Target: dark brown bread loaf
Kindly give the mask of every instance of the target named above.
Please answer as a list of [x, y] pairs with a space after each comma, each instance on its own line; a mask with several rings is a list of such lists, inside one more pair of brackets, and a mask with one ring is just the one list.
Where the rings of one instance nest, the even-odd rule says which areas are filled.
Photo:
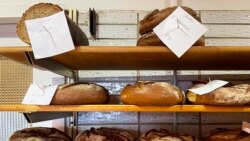
[[76, 141], [134, 141], [134, 137], [129, 133], [125, 131], [119, 129], [115, 129], [102, 127], [97, 129], [93, 128], [92, 128], [89, 130], [84, 131], [78, 134], [75, 140]]
[[[228, 87], [222, 87], [215, 90], [209, 93], [203, 95], [199, 95], [189, 91], [187, 94], [187, 97], [188, 101], [194, 104], [198, 104], [217, 105], [249, 105], [250, 103], [250, 85], [248, 84], [238, 84], [240, 85], [236, 85]], [[206, 84], [197, 84], [192, 87], [194, 88], [200, 87]]]
[[[40, 3], [32, 6], [27, 10], [23, 14], [17, 25], [16, 30], [17, 30], [16, 32], [19, 38], [24, 42], [28, 44], [31, 44], [26, 27], [25, 23], [25, 19], [26, 20], [41, 18], [47, 17], [62, 11], [64, 10], [58, 5], [53, 4], [49, 3]], [[73, 41], [74, 45], [89, 45], [88, 40], [86, 36], [79, 26], [69, 18], [66, 16], [69, 28]]]
[[167, 130], [163, 129], [158, 130], [154, 129], [150, 130], [146, 132], [140, 136], [139, 141], [198, 141], [198, 139], [192, 136], [188, 135], [182, 135], [177, 133], [173, 133]]
[[[178, 6], [173, 6], [175, 7], [169, 7], [161, 10], [155, 9], [157, 10], [154, 10], [144, 17], [144, 19], [139, 22], [139, 31], [140, 35], [143, 35], [138, 39], [137, 44], [139, 46], [165, 46], [153, 31], [153, 27], [154, 28], [161, 22], [171, 14], [177, 7]], [[182, 6], [183, 9], [197, 20], [197, 21], [201, 22], [201, 20], [200, 18], [195, 11], [188, 7]], [[205, 44], [205, 38], [203, 35], [201, 38], [197, 40], [194, 44], [194, 46], [204, 46]]]
[[11, 135], [8, 141], [72, 141], [72, 139], [64, 133], [63, 132], [59, 130], [54, 128], [38, 127], [34, 127], [32, 128], [28, 128], [17, 131]]
[[105, 104], [109, 102], [109, 92], [103, 87], [99, 85], [95, 84], [81, 82], [77, 83], [67, 84], [59, 86], [52, 100], [51, 104], [58, 105], [74, 105], [93, 104]]
[[121, 100], [124, 104], [143, 105], [153, 105], [157, 106], [170, 105], [180, 104], [185, 99], [183, 91], [175, 86], [169, 83], [163, 82], [139, 81], [141, 82], [138, 82], [133, 85], [128, 85], [122, 90], [121, 95]]
[[219, 128], [217, 129], [212, 131], [202, 140], [207, 141], [250, 141], [250, 135], [247, 133], [241, 130], [233, 129], [229, 129]]

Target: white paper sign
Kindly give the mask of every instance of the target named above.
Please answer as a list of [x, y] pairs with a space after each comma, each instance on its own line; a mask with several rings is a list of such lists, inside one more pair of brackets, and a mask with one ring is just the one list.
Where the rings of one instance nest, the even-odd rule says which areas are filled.
[[242, 126], [242, 130], [248, 133], [249, 135], [250, 133], [250, 123], [249, 123], [245, 121], [243, 121]]
[[215, 80], [211, 81], [208, 83], [198, 88], [188, 89], [188, 90], [197, 94], [201, 95], [214, 91], [214, 90], [223, 86], [227, 84], [228, 82], [229, 84], [229, 82], [221, 80]]
[[22, 104], [35, 105], [49, 105], [53, 97], [58, 86], [59, 85], [51, 86], [39, 85], [31, 84], [22, 102]]
[[156, 34], [160, 39], [172, 52], [176, 54], [177, 57], [181, 57], [208, 29], [205, 27], [199, 22], [190, 15], [183, 9], [179, 6], [174, 12], [153, 29]]
[[29, 20], [26, 20], [25, 22], [31, 43], [35, 58], [38, 59], [49, 57], [63, 53], [74, 49], [74, 45], [71, 36], [66, 19], [66, 17], [63, 11], [58, 13], [57, 13], [48, 17]]

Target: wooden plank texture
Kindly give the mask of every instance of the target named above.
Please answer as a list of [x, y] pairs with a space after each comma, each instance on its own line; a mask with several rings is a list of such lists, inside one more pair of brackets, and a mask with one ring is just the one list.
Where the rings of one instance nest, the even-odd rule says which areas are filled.
[[233, 38], [231, 37], [238, 38], [249, 38], [250, 36], [250, 25], [211, 25], [205, 24], [205, 25], [208, 29], [208, 30], [205, 34], [206, 37], [228, 37]]
[[[100, 11], [96, 11], [97, 15], [97, 24], [111, 24], [115, 25], [116, 24], [120, 24], [127, 25], [132, 24], [136, 25], [137, 23], [137, 11], [135, 11], [129, 10], [131, 11], [123, 10], [98, 10]], [[81, 24], [88, 25], [89, 21], [89, 13], [88, 11], [84, 11], [79, 13], [79, 24]]]
[[221, 23], [223, 24], [227, 23], [240, 24], [249, 24], [250, 22], [250, 11], [248, 10], [240, 10], [236, 11], [224, 10], [217, 10], [213, 11], [201, 10], [200, 12], [202, 23]]
[[[113, 39], [118, 39], [116, 40], [123, 39], [136, 39], [137, 37], [137, 26], [135, 25], [98, 25], [96, 30], [96, 38]], [[89, 27], [84, 25], [81, 25], [80, 28], [84, 31], [88, 38], [90, 38]]]
[[239, 39], [235, 38], [206, 38], [205, 42], [206, 46], [250, 46], [250, 39], [241, 39], [237, 38]]
[[[74, 50], [60, 55], [55, 56], [50, 59], [69, 68], [73, 70], [171, 70], [175, 69], [180, 70], [250, 70], [250, 62], [245, 60], [250, 60], [250, 46], [218, 46], [208, 47], [210, 46], [202, 47], [193, 47], [186, 52], [181, 58], [176, 57], [168, 48], [164, 47], [153, 47], [117, 46], [89, 46], [91, 47], [81, 46], [83, 47], [78, 47]], [[16, 56], [22, 56], [19, 61], [24, 62], [23, 56], [25, 51], [31, 51], [31, 48], [27, 47], [14, 48], [2, 47], [0, 50], [0, 55], [11, 57], [14, 59], [20, 59]]]
[[57, 62], [64, 64], [70, 68], [74, 70], [128, 70], [134, 70], [138, 69], [145, 70], [166, 70], [170, 69], [185, 70], [195, 70], [199, 69], [204, 70], [229, 70], [250, 69], [250, 62], [245, 60], [250, 60], [250, 47], [245, 46], [240, 47], [236, 46], [230, 47], [193, 47], [184, 54], [181, 58], [177, 58], [168, 48], [164, 47], [121, 47], [95, 47], [80, 47], [73, 51], [60, 55], [53, 57], [52, 59]]
[[83, 111], [87, 111], [92, 112], [90, 111], [103, 112], [117, 111], [124, 112], [250, 112], [250, 106], [216, 106], [196, 105], [184, 105], [164, 106], [146, 106], [126, 105], [53, 105], [45, 106], [25, 105], [0, 105], [0, 111], [7, 111], [28, 112], [66, 112]]

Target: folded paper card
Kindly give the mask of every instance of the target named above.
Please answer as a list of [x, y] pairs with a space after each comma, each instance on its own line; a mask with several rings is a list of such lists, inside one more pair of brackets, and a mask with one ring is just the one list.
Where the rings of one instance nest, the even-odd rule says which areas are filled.
[[159, 38], [172, 52], [176, 54], [177, 57], [181, 57], [208, 29], [205, 27], [199, 22], [195, 19], [183, 9], [179, 6], [177, 9], [164, 20], [153, 29], [156, 34]]
[[53, 97], [56, 91], [58, 86], [57, 85], [53, 86], [39, 85], [31, 84], [22, 102], [22, 104], [33, 105], [48, 105], [50, 104]]
[[71, 36], [68, 25], [66, 19], [65, 13], [63, 11], [44, 18], [33, 19], [31, 20], [26, 20], [25, 22], [31, 43], [35, 58], [38, 59], [49, 57], [63, 53], [74, 49], [74, 45]]
[[200, 87], [196, 88], [188, 89], [188, 90], [197, 94], [201, 95], [214, 91], [214, 90], [223, 86], [227, 84], [228, 82], [229, 84], [229, 82], [221, 80], [214, 80], [212, 81], [211, 81], [208, 83]]

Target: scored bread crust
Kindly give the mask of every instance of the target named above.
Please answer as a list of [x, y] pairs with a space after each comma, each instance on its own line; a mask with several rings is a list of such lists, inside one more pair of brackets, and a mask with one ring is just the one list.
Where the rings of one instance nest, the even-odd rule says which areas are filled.
[[31, 128], [27, 128], [14, 132], [10, 137], [8, 141], [72, 141], [69, 136], [68, 136], [63, 132], [55, 128], [37, 127], [33, 127]]
[[140, 136], [139, 141], [198, 141], [198, 139], [196, 137], [184, 134], [174, 133], [169, 131], [165, 129], [155, 130], [157, 129], [152, 129], [148, 131], [147, 131]]
[[28, 9], [23, 14], [21, 18], [17, 24], [16, 31], [17, 34], [20, 39], [24, 42], [28, 44], [31, 44], [30, 41], [27, 30], [25, 23], [25, 20], [35, 19], [40, 18], [47, 17], [57, 13], [63, 11], [63, 10], [60, 6], [49, 3], [40, 3], [32, 6]]
[[59, 86], [52, 100], [51, 104], [54, 105], [74, 105], [93, 104], [105, 104], [109, 102], [109, 94], [108, 90], [103, 87], [99, 85], [90, 83], [78, 82], [79, 83], [66, 84]]
[[82, 132], [79, 133], [76, 138], [75, 141], [134, 141], [134, 139], [133, 135], [128, 132], [124, 131], [120, 129], [110, 128], [104, 127], [100, 127], [102, 128], [91, 128], [90, 130], [86, 130]]
[[247, 133], [241, 130], [237, 129], [230, 129], [222, 128], [218, 128], [218, 129], [210, 131], [210, 133], [205, 136], [203, 140], [206, 141], [250, 141], [250, 135]]
[[139, 81], [133, 85], [128, 85], [122, 90], [121, 95], [121, 100], [124, 104], [143, 105], [156, 105], [161, 106], [166, 105], [173, 105], [182, 103], [185, 98], [184, 97], [184, 93], [182, 90], [175, 86], [169, 83], [163, 82], [140, 81]]

